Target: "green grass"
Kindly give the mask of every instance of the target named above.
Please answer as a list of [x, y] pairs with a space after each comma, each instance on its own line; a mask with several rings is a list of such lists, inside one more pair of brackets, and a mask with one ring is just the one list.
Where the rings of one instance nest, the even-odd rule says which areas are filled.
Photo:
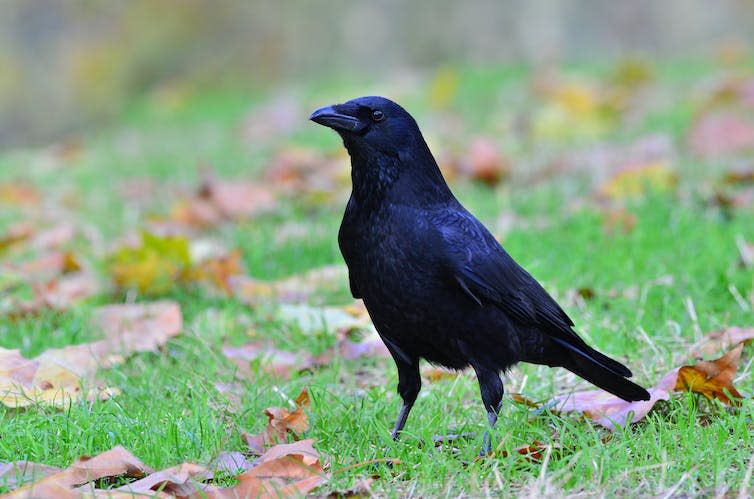
[[[208, 463], [223, 450], [242, 450], [241, 430], [260, 431], [266, 422], [261, 410], [270, 406], [285, 406], [307, 385], [312, 395], [310, 433], [333, 474], [321, 491], [345, 491], [361, 478], [378, 473], [373, 489], [380, 495], [398, 497], [585, 494], [590, 496], [713, 495], [740, 490], [754, 449], [754, 406], [749, 398], [735, 411], [687, 394], [661, 403], [640, 423], [611, 433], [575, 415], [532, 411], [507, 399], [493, 438], [507, 456], [476, 460], [486, 421], [475, 380], [470, 373], [425, 384], [400, 442], [392, 442], [388, 434], [400, 406], [395, 368], [387, 359], [343, 360], [282, 380], [257, 369], [252, 377], [238, 378], [234, 367], [222, 356], [221, 347], [267, 337], [284, 349], [319, 352], [336, 342], [333, 330], [310, 335], [274, 318], [275, 305], [252, 307], [189, 287], [168, 295], [182, 304], [185, 327], [183, 333], [158, 352], [137, 354], [123, 364], [100, 373], [100, 378], [123, 393], [105, 402], [75, 404], [65, 411], [41, 407], [18, 410], [0, 408], [0, 462], [24, 459], [63, 467], [79, 456], [123, 445], [150, 466], [162, 468], [187, 460]], [[518, 176], [494, 189], [463, 180], [452, 185], [461, 201], [502, 237], [507, 250], [559, 299], [590, 344], [628, 363], [641, 384], [652, 385], [671, 369], [693, 360], [687, 350], [700, 333], [732, 325], [752, 326], [754, 305], [741, 306], [730, 289], [746, 297], [754, 296], [754, 270], [739, 267], [736, 238], [754, 241], [752, 207], [725, 214], [705, 203], [705, 194], [723, 172], [688, 155], [683, 139], [693, 107], [690, 95], [655, 105], [642, 121], [619, 127], [600, 140], [544, 145], [546, 159], [535, 149], [519, 146], [514, 161], [540, 169], [561, 151], [585, 148], [593, 142], [626, 142], [645, 133], [669, 132], [679, 149], [680, 184], [675, 192], [649, 194], [628, 204], [638, 223], [630, 233], [604, 231], [602, 215], [593, 203], [580, 203], [591, 195], [590, 174], [560, 175], [532, 185]], [[71, 220], [100, 234], [104, 244], [79, 241], [77, 249], [96, 266], [124, 232], [139, 229], [150, 214], [167, 211], [180, 188], [194, 188], [198, 163], [208, 161], [226, 177], [257, 175], [280, 146], [290, 143], [326, 151], [339, 149], [337, 137], [312, 125], [275, 144], [246, 144], [237, 132], [246, 109], [264, 98], [232, 92], [201, 95], [174, 114], [152, 111], [147, 101], [136, 103], [120, 125], [85, 137], [83, 157], [56, 169], [42, 163], [40, 151], [17, 151], [0, 154], [0, 180], [28, 179], [52, 200], [69, 199]], [[274, 280], [341, 260], [335, 239], [343, 207], [336, 203], [309, 205], [305, 199], [284, 198], [276, 212], [209, 231], [209, 235], [241, 250], [250, 275]], [[0, 318], [0, 346], [35, 356], [46, 349], [90, 341], [96, 337], [88, 322], [93, 306], [125, 297], [105, 294], [72, 310], [24, 319]], [[462, 76], [456, 98], [444, 113], [460, 113], [469, 134], [499, 130], [484, 117], [491, 103], [515, 103], [527, 89], [527, 69], [475, 68]], [[505, 388], [538, 400], [589, 386], [563, 371], [521, 364], [508, 374]], [[653, 85], [670, 93], [688, 78], [699, 81], [718, 70], [707, 65], [667, 65]], [[361, 94], [357, 85], [323, 82], [302, 90], [304, 108]], [[125, 181], [149, 177], [157, 185], [155, 197], [142, 203], [125, 202], [117, 190]], [[544, 462], [526, 460], [514, 450], [537, 441], [555, 446]], [[754, 393], [749, 346], [735, 382], [742, 393]], [[340, 288], [311, 297], [313, 304], [343, 304], [349, 301], [347, 281]], [[407, 98], [421, 124], [437, 115], [419, 91]], [[472, 431], [478, 437], [435, 448], [432, 435]], [[362, 466], [339, 470], [376, 458], [400, 459], [394, 468]], [[217, 383], [237, 384], [240, 401], [236, 404], [215, 387]], [[0, 213], [0, 230], [23, 216], [17, 207]], [[497, 230], [500, 213], [515, 213], [513, 229], [502, 233]], [[593, 288], [594, 300], [573, 300], [573, 289]], [[306, 229], [283, 238], [275, 236], [291, 223]], [[578, 67], [574, 73], [604, 75], [606, 68]]]

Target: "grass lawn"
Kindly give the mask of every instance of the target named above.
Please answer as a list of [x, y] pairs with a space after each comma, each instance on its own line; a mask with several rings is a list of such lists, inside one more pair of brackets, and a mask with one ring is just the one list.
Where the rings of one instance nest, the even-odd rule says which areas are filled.
[[[269, 338], [279, 349], [320, 353], [335, 344], [335, 331], [323, 327], [310, 332], [279, 318], [275, 302], [251, 306], [196, 286], [177, 286], [161, 296], [180, 302], [184, 316], [184, 332], [157, 352], [138, 353], [98, 377], [123, 393], [106, 401], [76, 403], [64, 410], [38, 406], [22, 409], [0, 408], [0, 463], [22, 459], [64, 467], [81, 455], [92, 455], [121, 444], [150, 466], [159, 469], [185, 461], [208, 463], [223, 450], [244, 450], [241, 431], [259, 432], [265, 426], [264, 407], [289, 405], [305, 385], [312, 395], [309, 432], [333, 476], [318, 492], [346, 491], [360, 479], [377, 473], [371, 489], [379, 495], [401, 497], [513, 495], [682, 496], [753, 493], [754, 405], [749, 397], [736, 410], [685, 392], [659, 404], [639, 423], [611, 432], [578, 415], [533, 410], [506, 397], [494, 438], [497, 456], [476, 460], [486, 421], [473, 372], [427, 380], [399, 443], [388, 437], [400, 405], [395, 367], [388, 358], [334, 359], [329, 365], [279, 378], [252, 362], [252, 376], [240, 376], [221, 348]], [[736, 165], [752, 166], [751, 151], [731, 158], [701, 158], [690, 151], [686, 137], [711, 82], [733, 71], [710, 63], [658, 64], [637, 103], [616, 118], [609, 112], [593, 112], [578, 87], [561, 104], [576, 110], [564, 118], [544, 103], [559, 91], [536, 92], [533, 73], [525, 68], [466, 69], [444, 77], [425, 76], [409, 85], [318, 82], [292, 91], [305, 119], [313, 108], [368, 93], [392, 94], [414, 114], [433, 148], [459, 151], [478, 134], [494, 138], [511, 162], [512, 176], [492, 187], [458, 176], [450, 184], [459, 199], [500, 237], [506, 249], [558, 299], [589, 343], [630, 366], [638, 383], [651, 387], [671, 369], [695, 362], [690, 347], [708, 332], [731, 326], [754, 326], [754, 268], [740, 265], [739, 241], [754, 242], [754, 203], [722, 208], [710, 202], [718, 188], [743, 189], [747, 186], [723, 186], [721, 178]], [[321, 155], [336, 154], [345, 172], [349, 167], [336, 135], [306, 122], [259, 139], [264, 130], [247, 138], [249, 118], [274, 121], [273, 117], [246, 112], [269, 101], [264, 94], [230, 91], [189, 96], [175, 105], [151, 95], [132, 105], [115, 127], [83, 135], [81, 152], [61, 163], [51, 160], [50, 149], [0, 153], [0, 183], [27, 181], [43, 195], [35, 207], [0, 204], [0, 234], [28, 216], [69, 222], [86, 234], [74, 241], [74, 250], [107, 281], [106, 258], [124, 234], [140, 230], [153, 214], [167, 213], [176, 199], [197, 186], [199, 165], [209, 163], [222, 178], [259, 178], [282, 149], [293, 146]], [[322, 200], [303, 191], [281, 196], [274, 210], [236, 223], [223, 223], [201, 234], [241, 251], [248, 273], [257, 279], [279, 279], [342, 261], [335, 241], [346, 189]], [[156, 297], [109, 290], [63, 311], [48, 311], [29, 317], [0, 316], [0, 346], [33, 357], [46, 349], [91, 341], [99, 334], [88, 323], [96, 305], [150, 300]], [[641, 189], [638, 195], [608, 201], [630, 214], [632, 229], [606, 228], [606, 209], [595, 193], [609, 178], [610, 153], [598, 154], [658, 133], [668, 138], [668, 166], [677, 176], [677, 186]], [[589, 385], [563, 370], [519, 364], [505, 377], [506, 390], [540, 401]], [[564, 70], [573, 81], [599, 85], [610, 80], [614, 68], [581, 66]], [[350, 304], [347, 280], [308, 297], [313, 306]], [[751, 346], [746, 347], [734, 384], [745, 396], [754, 393]], [[433, 434], [471, 432], [477, 436], [436, 448]], [[537, 442], [549, 446], [542, 459], [527, 459], [515, 450]], [[392, 469], [353, 465], [377, 458], [400, 459]], [[218, 391], [218, 384], [234, 385], [238, 399]], [[147, 195], [127, 196], [128, 186]]]

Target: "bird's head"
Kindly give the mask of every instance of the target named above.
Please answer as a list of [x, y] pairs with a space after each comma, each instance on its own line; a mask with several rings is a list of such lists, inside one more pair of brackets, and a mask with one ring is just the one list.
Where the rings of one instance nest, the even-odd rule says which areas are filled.
[[386, 98], [377, 96], [355, 98], [347, 102], [317, 109], [310, 117], [312, 121], [331, 128], [340, 134], [347, 149], [353, 155], [381, 153], [390, 156], [399, 157], [424, 141], [413, 117], [398, 104]]

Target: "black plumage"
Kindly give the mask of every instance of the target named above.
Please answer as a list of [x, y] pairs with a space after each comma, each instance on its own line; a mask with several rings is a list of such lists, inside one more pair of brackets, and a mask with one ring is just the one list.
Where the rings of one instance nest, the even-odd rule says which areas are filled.
[[648, 391], [626, 379], [632, 375], [628, 368], [588, 346], [572, 329], [573, 322], [533, 277], [513, 260], [483, 225], [458, 202], [449, 189], [414, 119], [400, 105], [381, 97], [363, 97], [341, 104], [322, 108], [312, 113], [311, 120], [338, 131], [351, 158], [353, 187], [337, 240], [349, 270], [350, 287], [354, 297], [362, 298], [376, 328], [396, 362], [399, 376], [398, 391], [404, 403], [392, 434], [397, 438], [420, 390], [419, 359], [455, 369], [471, 366], [475, 371], [490, 424], [495, 424], [503, 394], [500, 373], [520, 361], [566, 368], [603, 389], [629, 401], [649, 399]]

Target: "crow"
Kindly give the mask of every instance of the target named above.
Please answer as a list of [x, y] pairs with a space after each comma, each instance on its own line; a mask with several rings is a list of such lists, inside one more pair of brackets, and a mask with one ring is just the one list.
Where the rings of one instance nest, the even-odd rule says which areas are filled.
[[[573, 330], [574, 323], [544, 288], [505, 251], [496, 239], [452, 194], [413, 117], [396, 103], [383, 97], [367, 96], [315, 110], [310, 119], [339, 133], [351, 159], [352, 190], [337, 237], [347, 268], [352, 297], [362, 299], [376, 329], [395, 362], [398, 372], [398, 391], [403, 403], [391, 436], [397, 441], [421, 388], [419, 359], [456, 370], [471, 366], [476, 373], [490, 428], [496, 423], [505, 389], [499, 375], [519, 361], [564, 368], [626, 401], [649, 400], [649, 392], [625, 378], [633, 376], [629, 368], [588, 346]], [[490, 452], [491, 442], [487, 432], [481, 453]]]

